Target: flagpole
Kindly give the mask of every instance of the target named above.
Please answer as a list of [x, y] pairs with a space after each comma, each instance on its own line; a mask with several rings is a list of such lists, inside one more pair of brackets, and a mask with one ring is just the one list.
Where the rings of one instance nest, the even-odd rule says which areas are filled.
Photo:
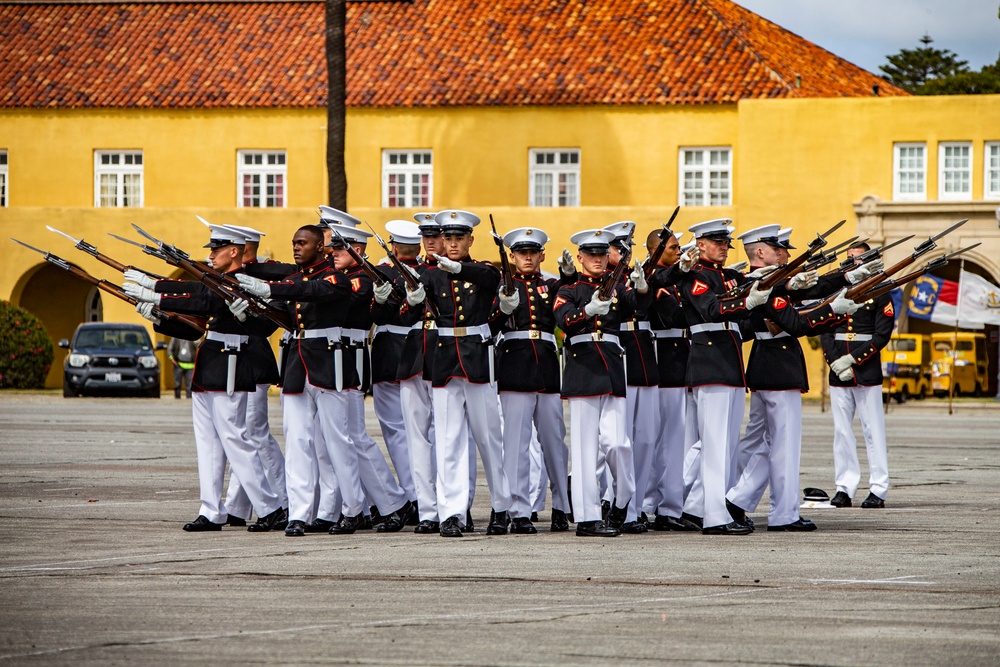
[[953, 415], [953, 399], [955, 391], [956, 381], [955, 383], [957, 363], [957, 336], [961, 311], [961, 286], [962, 274], [964, 271], [964, 258], [961, 259], [958, 291], [958, 295], [956, 309], [955, 324], [953, 332], [952, 347], [951, 353], [952, 359], [950, 373], [949, 402], [949, 415]]

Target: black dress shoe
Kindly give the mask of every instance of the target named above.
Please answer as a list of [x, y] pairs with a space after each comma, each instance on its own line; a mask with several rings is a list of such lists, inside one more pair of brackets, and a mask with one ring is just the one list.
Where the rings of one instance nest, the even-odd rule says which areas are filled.
[[330, 528], [335, 525], [335, 522], [317, 518], [311, 523], [306, 523], [303, 530], [307, 533], [329, 533]]
[[342, 516], [340, 520], [330, 528], [328, 532], [331, 534], [352, 534], [361, 528], [363, 521], [363, 515], [359, 515], [354, 517]]
[[861, 508], [885, 508], [885, 500], [877, 496], [873, 493], [869, 493], [868, 497], [861, 503]]
[[537, 511], [533, 511], [530, 516], [530, 521], [534, 523], [534, 522], [538, 522], [539, 520], [538, 512]]
[[838, 491], [830, 501], [830, 504], [837, 508], [852, 507], [852, 500], [844, 491]]
[[603, 537], [615, 537], [620, 535], [620, 531], [616, 528], [610, 526], [606, 524], [601, 520], [595, 521], [581, 522], [577, 523], [576, 532], [576, 536]]
[[703, 518], [685, 512], [683, 512], [680, 520], [682, 523], [686, 522], [696, 527], [696, 529], [701, 530], [703, 527]]
[[734, 522], [726, 524], [702, 528], [702, 535], [747, 535], [751, 533], [752, 529], [745, 525]]
[[383, 522], [376, 526], [376, 532], [385, 533], [397, 532], [401, 531], [405, 524], [404, 514], [408, 511], [408, 502], [398, 510], [384, 517]]
[[753, 520], [746, 514], [746, 511], [732, 503], [727, 498], [726, 503], [726, 507], [735, 523], [748, 527], [752, 532], [754, 528]]
[[768, 525], [767, 530], [769, 531], [788, 532], [807, 532], [816, 530], [817, 528], [816, 524], [809, 520], [809, 519], [800, 518], [792, 523], [780, 525]]
[[440, 535], [444, 537], [463, 537], [463, 532], [460, 527], [460, 518], [457, 514], [448, 518], [440, 524]]
[[521, 517], [512, 518], [512, 523], [509, 531], [513, 534], [536, 534], [537, 530], [530, 519]]
[[487, 529], [487, 535], [502, 535], [507, 534], [509, 525], [511, 521], [508, 512], [504, 511], [500, 512], [491, 511], [491, 519]]
[[[654, 525], [654, 529], [659, 530], [664, 530], [682, 532], [692, 532], [701, 530], [701, 526], [689, 520], [683, 518], [676, 518], [668, 516], [663, 516], [657, 515]], [[660, 528], [656, 528], [656, 524], [659, 524]]]
[[611, 509], [611, 503], [605, 500], [601, 502], [602, 516], [602, 520], [607, 521], [608, 516]]
[[247, 527], [247, 520], [233, 515], [229, 515], [227, 521], [225, 525], [235, 527]]
[[258, 517], [257, 522], [248, 526], [247, 530], [250, 532], [267, 532], [272, 530], [276, 530], [279, 524], [283, 527], [287, 525], [287, 510], [280, 508], [263, 517]]
[[407, 526], [416, 526], [419, 522], [419, 514], [417, 505], [415, 501], [408, 501], [404, 507], [405, 512], [401, 511], [401, 515], [404, 519], [404, 524]]
[[639, 518], [638, 516], [638, 521], [644, 525], [648, 528], [650, 523], [648, 516], [645, 512], [641, 512]]
[[358, 522], [357, 530], [370, 530], [374, 528], [373, 520], [371, 515], [362, 514], [357, 517], [359, 521]]
[[619, 508], [612, 503], [604, 520], [609, 526], [620, 530], [624, 524], [627, 516], [627, 506], [624, 508]]
[[440, 525], [438, 521], [422, 520], [415, 527], [413, 532], [416, 534], [436, 534], [440, 532]]
[[377, 530], [378, 526], [382, 524], [387, 518], [387, 516], [381, 514], [378, 510], [376, 506], [372, 505], [369, 509], [370, 515], [368, 515], [370, 519], [371, 527]]
[[648, 529], [646, 525], [640, 521], [634, 521], [630, 522], [626, 522], [621, 525], [620, 530], [623, 534], [639, 534], [646, 533]]
[[475, 532], [475, 525], [471, 513], [471, 508], [467, 512], [466, 517], [465, 526], [461, 528], [463, 533], [468, 532]]
[[192, 532], [219, 531], [222, 529], [223, 524], [217, 524], [212, 522], [202, 515], [199, 515], [194, 521], [184, 524], [183, 531]]
[[284, 530], [285, 535], [289, 537], [300, 537], [305, 535], [306, 531], [306, 526], [303, 521], [293, 520], [288, 522]]
[[570, 530], [569, 521], [566, 513], [560, 510], [552, 509], [550, 532], [564, 532]]

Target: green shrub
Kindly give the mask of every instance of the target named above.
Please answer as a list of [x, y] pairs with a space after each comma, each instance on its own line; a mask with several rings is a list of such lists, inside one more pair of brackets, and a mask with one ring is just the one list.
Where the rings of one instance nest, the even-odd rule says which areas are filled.
[[43, 387], [54, 358], [52, 342], [40, 321], [31, 313], [7, 301], [0, 301], [0, 389], [5, 388], [31, 389]]

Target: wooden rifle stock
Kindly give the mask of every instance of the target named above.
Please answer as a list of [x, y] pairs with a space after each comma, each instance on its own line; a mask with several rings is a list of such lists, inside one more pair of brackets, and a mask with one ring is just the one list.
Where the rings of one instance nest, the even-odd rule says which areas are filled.
[[494, 219], [492, 214], [489, 215], [492, 231], [492, 236], [499, 249], [500, 261], [500, 265], [503, 281], [503, 293], [507, 296], [511, 296], [515, 289], [512, 270], [506, 253], [504, 249], [503, 239], [499, 235], [496, 230]]

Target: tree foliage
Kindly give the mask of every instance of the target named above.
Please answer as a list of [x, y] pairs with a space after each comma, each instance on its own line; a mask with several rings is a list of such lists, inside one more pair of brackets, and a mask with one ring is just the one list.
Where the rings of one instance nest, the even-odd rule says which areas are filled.
[[0, 388], [17, 388], [21, 389], [42, 388], [54, 358], [52, 342], [40, 321], [31, 313], [7, 301], [0, 301]]
[[888, 64], [879, 67], [890, 82], [916, 95], [1000, 94], [1000, 56], [996, 63], [984, 66], [979, 72], [967, 68], [967, 61], [960, 60], [957, 55], [948, 50], [935, 49], [930, 46], [933, 41], [926, 33], [920, 40], [923, 46], [914, 50], [903, 49], [897, 54], [887, 56]]

